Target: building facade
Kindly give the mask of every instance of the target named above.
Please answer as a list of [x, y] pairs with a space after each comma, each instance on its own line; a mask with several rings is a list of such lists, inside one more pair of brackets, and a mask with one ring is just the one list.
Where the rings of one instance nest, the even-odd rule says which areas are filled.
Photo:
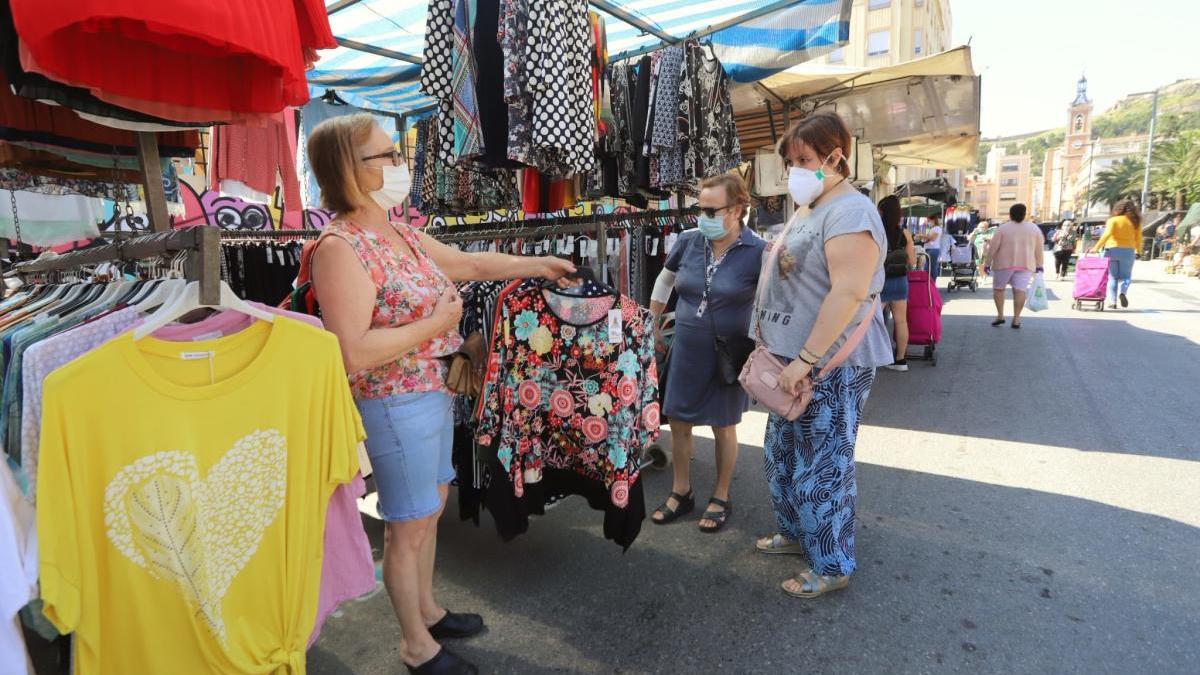
[[962, 202], [977, 210], [982, 219], [1002, 219], [1007, 217], [1010, 207], [1017, 203], [1024, 203], [1030, 210], [1030, 214], [1037, 217], [1037, 212], [1033, 210], [1035, 180], [1032, 174], [1032, 159], [1029, 154], [1009, 155], [1003, 147], [992, 147], [987, 156], [985, 174], [966, 177], [961, 192]]
[[[816, 63], [852, 67], [878, 67], [898, 64], [944, 51], [951, 47], [952, 23], [950, 0], [854, 0], [850, 21], [850, 35], [848, 43], [820, 59]], [[895, 176], [890, 179], [895, 185], [944, 174], [952, 185], [961, 188], [963, 171], [941, 171], [916, 167], [895, 167]]]
[[851, 14], [849, 43], [825, 56], [821, 62], [829, 64], [857, 67], [874, 67], [894, 65], [949, 49], [952, 32], [952, 19], [949, 0], [855, 0]]

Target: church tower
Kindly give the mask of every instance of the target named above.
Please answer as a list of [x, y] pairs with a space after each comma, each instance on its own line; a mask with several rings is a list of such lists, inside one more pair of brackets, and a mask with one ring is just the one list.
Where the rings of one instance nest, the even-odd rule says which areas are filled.
[[1085, 76], [1081, 76], [1077, 84], [1077, 90], [1075, 98], [1069, 108], [1068, 124], [1064, 142], [1064, 156], [1068, 181], [1073, 182], [1076, 174], [1088, 149], [1091, 137], [1091, 116], [1093, 105], [1087, 94], [1087, 81]]

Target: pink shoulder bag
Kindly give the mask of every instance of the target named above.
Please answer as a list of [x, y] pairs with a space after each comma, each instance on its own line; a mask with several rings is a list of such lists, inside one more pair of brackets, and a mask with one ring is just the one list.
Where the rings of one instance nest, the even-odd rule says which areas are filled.
[[[783, 361], [768, 351], [762, 338], [760, 313], [766, 286], [769, 282], [769, 272], [774, 268], [780, 249], [786, 245], [786, 239], [797, 217], [793, 218], [774, 243], [762, 270], [755, 307], [755, 328], [757, 345], [748, 358], [738, 378], [740, 383], [749, 396], [789, 421], [793, 421], [803, 414], [813, 397], [814, 383], [811, 374], [802, 381], [799, 395], [793, 395], [780, 388], [780, 375], [786, 366]], [[866, 316], [838, 351], [822, 369], [827, 371], [838, 367], [845, 361], [862, 340], [873, 319], [879, 301], [877, 296]]]

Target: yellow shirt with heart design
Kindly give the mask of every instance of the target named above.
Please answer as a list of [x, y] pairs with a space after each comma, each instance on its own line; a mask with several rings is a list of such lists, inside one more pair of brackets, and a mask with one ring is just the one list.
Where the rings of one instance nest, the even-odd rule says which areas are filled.
[[279, 316], [272, 322], [257, 322], [237, 334], [215, 340], [181, 343], [123, 335], [54, 372], [45, 380], [37, 520], [39, 538], [41, 593], [47, 617], [63, 632], [74, 632], [76, 675], [177, 675], [223, 673], [304, 673], [306, 644], [317, 612], [327, 502], [336, 485], [350, 481], [358, 470], [357, 445], [365, 435], [351, 395], [335, 335]]

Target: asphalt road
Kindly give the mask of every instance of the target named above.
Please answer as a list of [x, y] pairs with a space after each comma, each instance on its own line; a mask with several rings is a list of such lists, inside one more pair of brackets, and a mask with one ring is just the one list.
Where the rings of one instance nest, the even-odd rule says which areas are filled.
[[[485, 614], [489, 633], [453, 647], [491, 673], [703, 673], [714, 672], [863, 673], [1200, 673], [1200, 352], [1200, 282], [1165, 276], [1155, 264], [1138, 263], [1128, 311], [1073, 312], [1069, 283], [1051, 283], [1052, 309], [1027, 318], [1021, 331], [991, 327], [991, 287], [947, 295], [939, 364], [913, 362], [910, 373], [879, 372], [858, 442], [860, 568], [849, 589], [814, 601], [787, 598], [777, 584], [796, 571], [796, 560], [754, 554], [753, 537], [773, 531], [774, 522], [762, 473], [762, 412], [751, 412], [738, 430], [742, 446], [733, 492], [735, 512], [726, 531], [710, 536], [696, 530], [696, 516], [668, 526], [647, 525], [627, 554], [602, 537], [599, 515], [574, 498], [531, 523], [531, 531], [508, 545], [500, 542], [486, 513], [481, 528], [459, 522], [453, 505], [442, 522], [437, 590], [446, 607]], [[308, 659], [312, 675], [401, 673], [400, 632], [385, 594], [378, 592], [331, 617]], [[693, 473], [698, 499], [706, 499], [714, 476], [711, 439], [699, 438]], [[648, 504], [659, 503], [670, 487], [669, 473], [648, 471], [644, 477]], [[379, 524], [367, 522], [374, 542], [381, 541]]]

